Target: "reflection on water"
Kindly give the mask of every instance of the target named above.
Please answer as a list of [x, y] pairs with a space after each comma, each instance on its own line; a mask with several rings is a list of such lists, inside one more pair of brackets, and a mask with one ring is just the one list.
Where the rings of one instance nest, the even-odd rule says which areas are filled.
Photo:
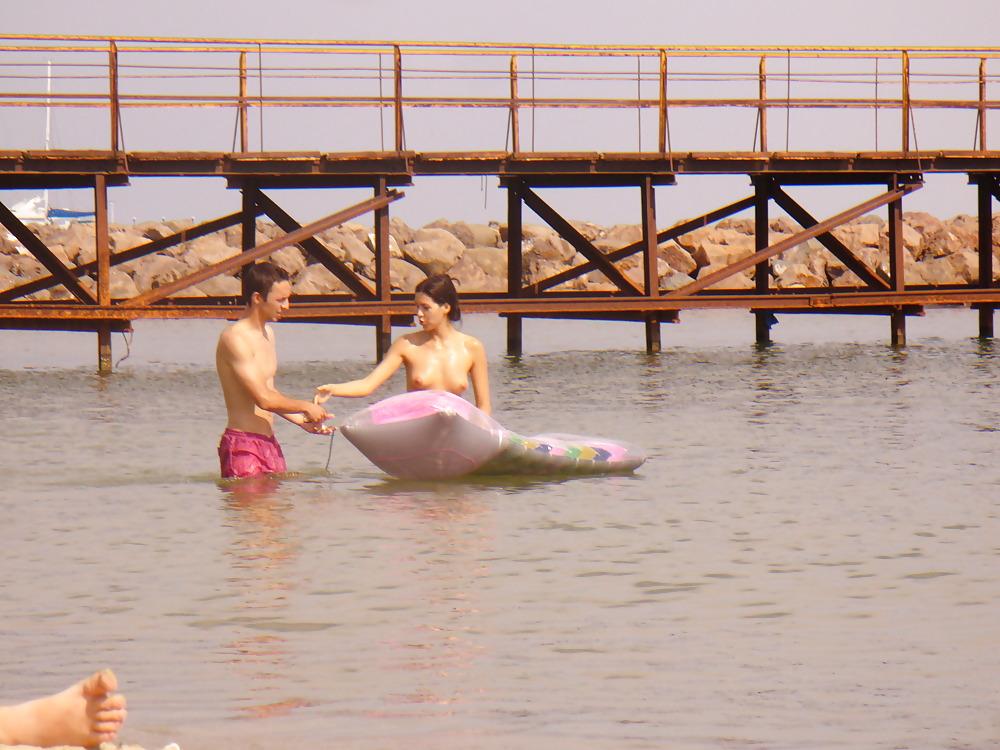
[[[218, 483], [215, 448], [223, 419], [216, 378], [209, 366], [139, 367], [104, 379], [73, 370], [0, 370], [0, 407], [5, 418], [5, 488], [0, 500], [0, 702], [63, 687], [91, 667], [115, 666], [131, 702], [125, 740], [156, 748], [174, 740], [187, 750], [272, 747], [461, 749], [554, 748], [920, 748], [1000, 746], [1000, 726], [994, 706], [1000, 678], [996, 633], [1000, 604], [996, 386], [1000, 364], [992, 345], [945, 335], [895, 351], [879, 342], [668, 347], [656, 357], [627, 351], [559, 352], [493, 360], [490, 371], [499, 420], [515, 431], [604, 434], [637, 442], [652, 456], [635, 476], [564, 478], [479, 478], [445, 483], [387, 479], [344, 441], [329, 443], [282, 423], [277, 426], [293, 476], [259, 482]], [[358, 362], [290, 364], [279, 372], [281, 388], [302, 395], [333, 372], [363, 371]], [[337, 403], [341, 418], [367, 402]]]
[[[249, 686], [247, 698], [237, 707], [242, 714], [256, 719], [286, 715], [309, 704], [298, 698], [275, 700], [275, 696], [290, 678], [287, 639], [281, 626], [288, 609], [288, 594], [292, 584], [295, 529], [289, 529], [288, 513], [291, 501], [276, 494], [281, 480], [270, 478], [253, 478], [230, 483], [225, 503], [226, 525], [234, 534], [226, 552], [233, 570], [230, 581], [239, 596], [239, 603], [234, 605], [237, 615], [224, 624], [231, 626], [238, 623], [240, 630], [250, 631], [232, 641], [220, 644], [220, 656], [233, 666], [236, 679]], [[272, 632], [254, 634], [258, 627]], [[203, 623], [208, 627], [225, 623]]]

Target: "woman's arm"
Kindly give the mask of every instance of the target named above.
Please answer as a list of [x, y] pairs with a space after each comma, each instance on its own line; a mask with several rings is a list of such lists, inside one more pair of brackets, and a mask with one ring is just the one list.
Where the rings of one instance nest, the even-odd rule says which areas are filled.
[[477, 339], [470, 337], [469, 348], [472, 354], [473, 360], [470, 374], [476, 402], [476, 406], [487, 414], [492, 414], [490, 396], [487, 360], [484, 345]]
[[369, 395], [397, 371], [403, 362], [402, 352], [407, 342], [401, 337], [394, 342], [385, 356], [369, 375], [361, 379], [340, 383], [332, 383], [319, 386], [316, 390], [314, 401], [318, 403], [324, 403], [330, 396], [345, 397], [360, 397]]

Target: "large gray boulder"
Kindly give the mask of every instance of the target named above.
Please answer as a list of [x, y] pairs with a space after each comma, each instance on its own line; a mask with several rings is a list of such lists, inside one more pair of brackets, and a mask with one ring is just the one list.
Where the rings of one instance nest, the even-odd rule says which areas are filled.
[[240, 296], [242, 291], [242, 285], [241, 280], [231, 276], [215, 276], [199, 284], [194, 287], [203, 293], [207, 296]]
[[959, 283], [974, 283], [978, 281], [979, 275], [979, 263], [978, 254], [974, 252], [966, 250], [962, 250], [946, 257]]
[[19, 284], [39, 278], [48, 274], [47, 269], [37, 260], [33, 256], [27, 255], [18, 255], [12, 257], [9, 267], [9, 271], [15, 276], [20, 278]]
[[671, 240], [658, 245], [657, 250], [658, 256], [667, 262], [672, 269], [683, 274], [692, 274], [698, 266], [690, 254], [684, 249]]
[[123, 270], [117, 267], [113, 267], [110, 271], [109, 276], [109, 288], [111, 299], [127, 299], [135, 296], [139, 294], [139, 290], [131, 277]]
[[745, 272], [741, 271], [718, 282], [710, 287], [714, 289], [741, 290], [754, 288], [754, 282], [752, 276]]
[[533, 255], [542, 259], [565, 263], [570, 261], [577, 252], [572, 245], [557, 234], [553, 232], [536, 236], [530, 239], [530, 247], [522, 252], [526, 255]]
[[8, 270], [10, 269], [6, 267], [0, 261], [0, 290], [6, 290], [18, 285], [22, 281]]
[[469, 224], [462, 221], [446, 224], [439, 221], [435, 223], [436, 227], [445, 229], [460, 241], [468, 248], [479, 246], [499, 246], [501, 242], [500, 232], [497, 227], [480, 224]]
[[111, 232], [109, 236], [111, 248], [112, 252], [118, 252], [145, 244], [148, 242], [147, 238], [140, 232], [132, 228], [127, 228], [122, 230]]
[[605, 236], [609, 238], [616, 239], [622, 241], [623, 246], [635, 243], [640, 241], [644, 238], [641, 225], [621, 224], [612, 226], [606, 231]]
[[140, 234], [146, 241], [153, 241], [162, 239], [174, 233], [165, 225], [161, 223], [151, 222], [143, 222], [135, 225], [134, 230]]
[[[224, 239], [227, 245], [242, 251], [243, 247], [243, 234], [241, 226], [234, 226], [226, 229], [220, 234]], [[259, 231], [255, 231], [251, 247], [257, 247], [279, 236], [283, 236], [284, 232], [272, 224], [270, 234]]]
[[793, 263], [784, 267], [775, 279], [777, 288], [816, 287], [824, 287], [829, 284], [825, 274], [821, 276], [802, 263]]
[[925, 212], [905, 212], [902, 217], [904, 222], [923, 235], [937, 233], [945, 230], [945, 226], [943, 222], [930, 214]]
[[470, 257], [463, 255], [447, 272], [457, 283], [458, 292], [474, 292], [483, 291], [487, 283], [487, 276], [483, 271]]
[[389, 228], [390, 234], [396, 241], [398, 247], [402, 247], [407, 244], [414, 241], [414, 230], [407, 225], [406, 222], [398, 217], [391, 217], [389, 223]]
[[183, 230], [190, 229], [195, 226], [195, 221], [191, 218], [187, 219], [164, 221], [163, 225], [167, 228], [169, 233], [172, 234], [179, 232]]
[[599, 226], [590, 222], [571, 220], [570, 223], [572, 227], [586, 239], [591, 242], [606, 235], [606, 230]]
[[421, 229], [416, 235], [425, 237], [403, 247], [403, 254], [405, 259], [420, 269], [428, 276], [444, 273], [464, 254], [465, 246], [455, 238], [443, 230], [437, 230], [448, 236], [450, 240], [423, 233], [433, 230]]
[[267, 260], [282, 268], [292, 276], [293, 276], [307, 266], [307, 262], [304, 252], [297, 246], [287, 246], [277, 250], [268, 256]]
[[390, 258], [390, 265], [389, 279], [391, 288], [408, 293], [412, 293], [417, 285], [428, 276], [422, 270], [405, 260], [400, 258]]
[[755, 233], [755, 220], [751, 218], [734, 218], [730, 217], [719, 221], [715, 226], [720, 229], [726, 229], [735, 231], [745, 235], [753, 236]]
[[[624, 274], [635, 286], [641, 290], [645, 289], [645, 268], [640, 264], [627, 269]], [[656, 262], [657, 286], [659, 289], [659, 279], [665, 276], [669, 277], [674, 272], [663, 258], [657, 258]]]
[[371, 249], [369, 249], [365, 243], [353, 235], [344, 235], [339, 239], [340, 247], [342, 254], [342, 260], [356, 272], [365, 272], [373, 267], [375, 256]]
[[466, 247], [501, 247], [502, 243], [498, 226], [494, 225], [476, 224], [467, 225], [472, 232], [472, 244]]
[[154, 254], [125, 265], [134, 265], [132, 277], [136, 287], [140, 293], [162, 286], [189, 274], [191, 270], [183, 261], [166, 255]]
[[467, 248], [464, 255], [478, 265], [486, 275], [506, 279], [508, 266], [507, 248], [493, 247], [480, 247]]
[[96, 247], [94, 227], [75, 223], [68, 225], [62, 243], [65, 249], [67, 257], [76, 265], [82, 265], [96, 259]]
[[344, 290], [345, 288], [341, 281], [329, 269], [318, 263], [304, 267], [292, 277], [292, 294], [304, 295], [326, 294], [331, 292]]
[[[390, 258], [403, 258], [403, 253], [395, 238], [394, 238], [390, 232], [389, 239], [389, 254]], [[377, 240], [375, 233], [369, 233], [365, 239], [365, 244], [373, 254], [376, 252]]]
[[223, 236], [215, 235], [208, 235], [188, 243], [188, 248], [183, 257], [184, 261], [191, 269], [195, 270], [213, 265], [233, 256], [239, 254], [239, 250], [227, 244]]
[[455, 254], [456, 258], [461, 255], [465, 248], [465, 244], [447, 229], [431, 226], [427, 226], [416, 231], [414, 235], [414, 242], [435, 242], [441, 244], [451, 252]]
[[959, 279], [951, 260], [947, 257], [934, 258], [932, 257], [923, 261], [918, 264], [919, 271], [924, 283], [937, 286], [957, 283]]
[[671, 268], [669, 273], [660, 276], [659, 283], [659, 287], [661, 291], [673, 291], [681, 288], [695, 281], [691, 276], [675, 270]]
[[470, 226], [465, 221], [458, 221], [446, 226], [442, 225], [441, 228], [445, 229], [457, 239], [462, 242], [465, 247], [469, 247], [477, 245], [476, 240]]

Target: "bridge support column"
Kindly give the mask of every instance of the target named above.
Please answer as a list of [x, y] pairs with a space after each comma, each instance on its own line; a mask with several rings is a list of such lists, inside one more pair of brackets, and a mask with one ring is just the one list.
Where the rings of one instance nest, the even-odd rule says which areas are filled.
[[[374, 223], [376, 267], [376, 293], [380, 301], [388, 303], [391, 299], [390, 267], [391, 261], [390, 248], [389, 215], [388, 205], [374, 209]], [[381, 360], [391, 346], [391, 318], [388, 314], [379, 315], [376, 325], [376, 359]], [[387, 179], [380, 177], [375, 188], [375, 196], [385, 198], [388, 194]]]
[[[978, 183], [978, 244], [979, 266], [979, 285], [983, 288], [989, 288], [993, 287], [992, 211], [993, 189], [997, 187], [997, 180], [996, 175], [981, 179]], [[982, 305], [978, 307], [979, 327], [979, 338], [984, 339], [994, 338], [994, 307], [990, 305]]]
[[[97, 175], [94, 184], [95, 214], [95, 248], [97, 265], [96, 284], [96, 300], [99, 307], [111, 307], [110, 285], [111, 253], [108, 215], [107, 184], [105, 175]], [[110, 323], [104, 321], [98, 325], [98, 373], [103, 374], [111, 373], [113, 366]]]
[[[254, 249], [256, 242], [256, 223], [258, 210], [255, 197], [258, 189], [254, 186], [245, 186], [241, 191], [241, 249], [244, 253]], [[241, 294], [245, 299], [246, 293], [246, 286], [241, 268], [240, 272], [241, 284]]]
[[[655, 207], [655, 192], [651, 177], [645, 176], [642, 182], [642, 221], [643, 237], [644, 279], [645, 295], [650, 299], [659, 296], [658, 249]], [[661, 352], [661, 330], [659, 318], [656, 313], [648, 313], [644, 321], [646, 348], [648, 354]]]
[[897, 309], [890, 313], [891, 331], [891, 346], [895, 348], [904, 348], [906, 345], [906, 317], [903, 309]]
[[[903, 242], [902, 227], [902, 196], [887, 203], [888, 221], [888, 244], [891, 288], [893, 292], [901, 292], [905, 290], [905, 250]], [[906, 319], [902, 307], [897, 307], [890, 313], [891, 331], [891, 347], [906, 347]], [[899, 185], [898, 175], [894, 175], [888, 184], [888, 190], [896, 190]]]
[[[519, 189], [520, 181], [510, 177], [507, 193], [508, 205], [508, 296], [514, 298], [521, 296], [522, 284], [522, 203]], [[522, 319], [520, 315], [508, 315], [506, 319], [507, 335], [507, 356], [520, 357], [522, 353]]]
[[[755, 251], [759, 252], [769, 247], [769, 205], [770, 193], [768, 189], [769, 182], [764, 178], [758, 179], [754, 178], [755, 195], [754, 199], [755, 219], [754, 231], [755, 235]], [[773, 315], [768, 311], [756, 311], [755, 316], [755, 337], [757, 346], [765, 346], [771, 343], [770, 329], [773, 321]], [[766, 260], [755, 265], [754, 270], [755, 291], [762, 296], [768, 295], [769, 285], [770, 261]]]
[[978, 332], [979, 338], [984, 339], [992, 339], [994, 336], [994, 307], [990, 306], [981, 306], [978, 310], [978, 315], [979, 321]]
[[113, 368], [113, 364], [110, 323], [100, 323], [97, 331], [98, 341], [98, 370], [99, 374], [110, 374]]
[[656, 316], [652, 314], [645, 319], [645, 332], [646, 352], [650, 354], [659, 353], [661, 350], [661, 331], [660, 322]]

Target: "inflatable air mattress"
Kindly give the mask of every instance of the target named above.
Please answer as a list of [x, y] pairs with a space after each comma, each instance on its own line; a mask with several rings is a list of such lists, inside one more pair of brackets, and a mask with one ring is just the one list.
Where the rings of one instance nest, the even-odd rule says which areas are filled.
[[424, 479], [447, 479], [471, 474], [492, 475], [590, 474], [631, 472], [645, 461], [645, 455], [629, 443], [601, 438], [558, 434], [546, 434], [527, 437], [511, 432], [466, 400], [449, 392], [422, 390], [405, 393], [379, 401], [349, 417], [340, 428], [346, 438], [380, 469], [399, 478]]

